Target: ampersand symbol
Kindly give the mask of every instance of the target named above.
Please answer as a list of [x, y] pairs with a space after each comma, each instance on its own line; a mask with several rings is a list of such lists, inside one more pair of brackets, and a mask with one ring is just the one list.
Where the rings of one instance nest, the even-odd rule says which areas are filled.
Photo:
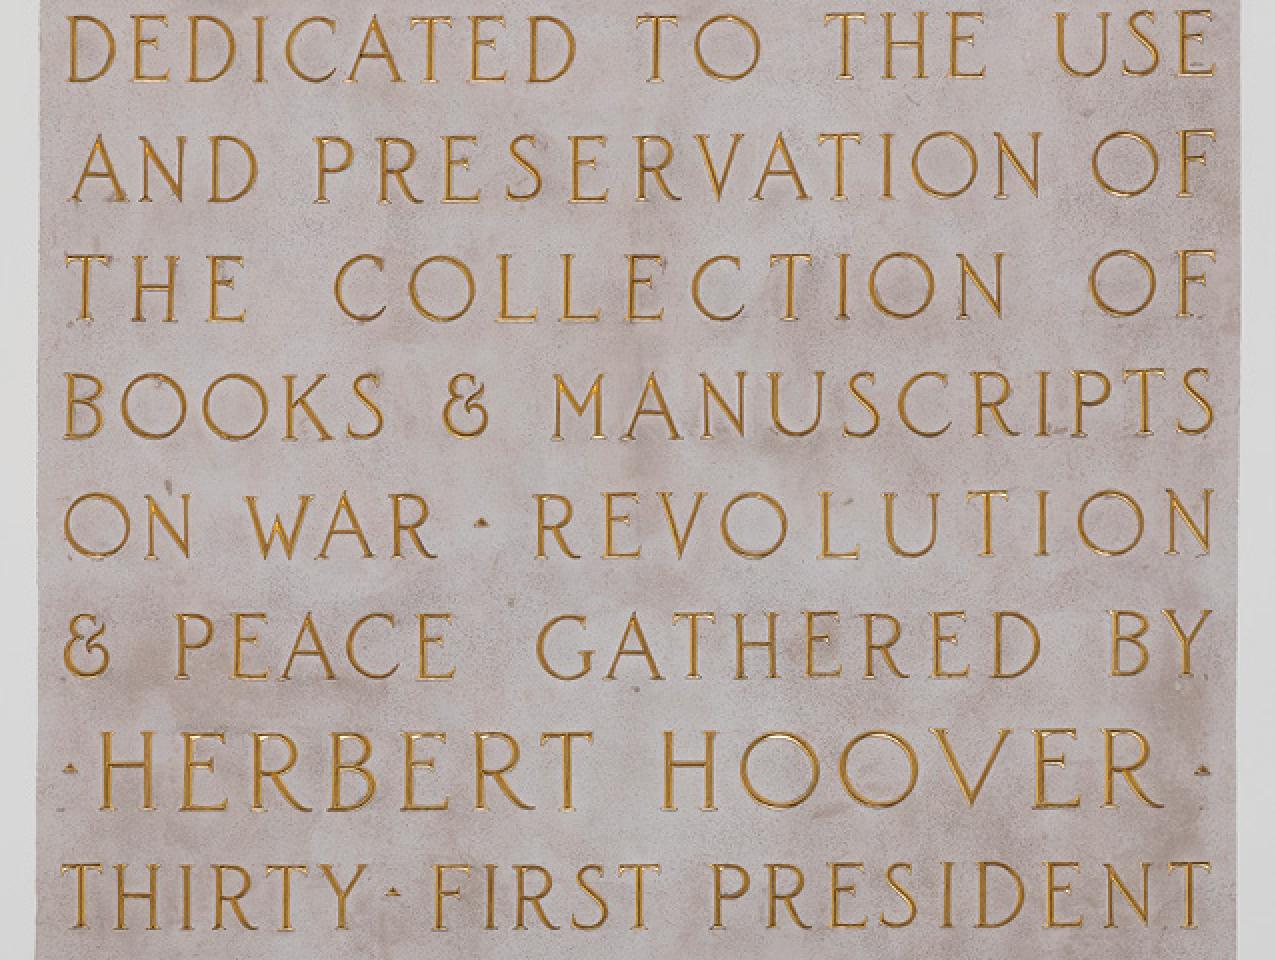
[[[451, 378], [448, 386], [450, 398], [444, 407], [443, 416], [444, 425], [452, 435], [463, 439], [476, 437], [485, 431], [489, 423], [488, 411], [479, 403], [485, 392], [485, 386], [477, 381], [474, 375], [467, 373], [460, 373]], [[467, 429], [458, 426], [455, 420], [458, 404], [462, 413], [471, 416], [478, 415], [479, 421], [475, 428]]]
[[[72, 675], [83, 678], [92, 678], [102, 675], [109, 667], [110, 657], [108, 648], [98, 640], [106, 632], [106, 624], [100, 623], [94, 614], [81, 613], [70, 619], [69, 628], [70, 637], [64, 649], [64, 664]], [[75, 658], [75, 648], [78, 643], [83, 643], [85, 653], [97, 654], [99, 659], [98, 664], [93, 669], [84, 669], [77, 665]], [[96, 632], [88, 633], [84, 631], [97, 627]], [[87, 628], [81, 626], [82, 622], [88, 622]]]

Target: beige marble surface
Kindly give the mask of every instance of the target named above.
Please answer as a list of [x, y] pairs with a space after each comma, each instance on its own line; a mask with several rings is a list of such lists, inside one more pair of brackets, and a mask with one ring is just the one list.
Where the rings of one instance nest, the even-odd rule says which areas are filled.
[[[900, 80], [881, 79], [882, 8], [910, 35], [913, 6], [872, 5], [855, 31], [854, 81], [840, 81], [836, 29], [812, 3], [679, 4], [662, 53], [663, 84], [644, 83], [650, 39], [634, 17], [664, 9], [561, 2], [471, 9], [288, 0], [207, 10], [44, 2], [41, 333], [39, 957], [128, 958], [862, 956], [1223, 958], [1234, 954], [1234, 666], [1239, 316], [1238, 7], [1222, 4], [1188, 53], [1215, 78], [1178, 78], [1177, 16], [1166, 8], [1144, 27], [1164, 61], [1151, 77], [1121, 76], [1148, 56], [1123, 25], [1137, 4], [986, 2], [961, 65], [987, 65], [986, 79], [946, 79], [948, 9], [928, 4], [927, 79], [910, 78], [911, 54], [898, 51]], [[756, 805], [739, 782], [739, 754], [768, 730], [799, 734], [819, 755], [821, 779], [809, 800], [789, 811]], [[870, 730], [891, 730], [915, 747], [920, 772], [912, 795], [889, 810], [857, 804], [840, 785], [837, 762], [846, 743]], [[1154, 305], [1137, 317], [1110, 318], [1090, 300], [1086, 276], [1098, 256], [1123, 247], [1145, 252], [1160, 277]], [[690, 50], [699, 23], [724, 12], [748, 17], [763, 39], [758, 71], [735, 84], [704, 78]], [[1160, 177], [1142, 196], [1118, 199], [1096, 188], [1088, 159], [1097, 141], [1117, 130], [1139, 131], [1159, 148]], [[968, 137], [981, 163], [968, 195], [941, 201], [915, 188], [907, 160], [920, 137], [947, 129]], [[717, 530], [723, 505], [744, 491], [765, 491], [787, 507], [788, 540], [766, 560], [732, 556]], [[1075, 536], [1076, 508], [1092, 493], [1123, 489], [1145, 509], [1144, 540], [1124, 557], [1096, 557]], [[190, 394], [186, 426], [166, 441], [132, 436], [118, 414], [123, 386], [147, 371], [173, 376]], [[228, 443], [202, 427], [200, 397], [227, 372], [257, 377], [270, 394], [270, 417], [257, 437]], [[67, 547], [62, 522], [72, 500], [95, 490], [118, 495], [133, 517], [132, 539], [115, 557], [92, 561]], [[438, 254], [470, 263], [478, 290], [469, 314], [447, 325], [418, 317], [405, 293], [414, 265]], [[872, 263], [906, 250], [934, 265], [935, 300], [914, 319], [884, 318], [863, 293]], [[367, 735], [379, 791], [362, 810], [329, 813], [331, 733]], [[1054, 6], [1091, 36], [1094, 12], [1111, 9], [1111, 69], [1090, 80], [1064, 76], [1054, 56]], [[236, 29], [241, 63], [218, 83], [188, 84], [187, 15], [214, 11]], [[265, 812], [252, 811], [252, 733], [287, 733], [300, 751], [288, 784], [313, 813], [293, 811], [268, 789]], [[694, 773], [678, 773], [678, 811], [662, 811], [662, 731], [688, 756], [708, 729], [717, 731], [717, 809], [702, 812]], [[561, 614], [587, 616], [593, 673], [557, 682], [536, 663], [536, 633]], [[257, 149], [260, 180], [241, 203], [208, 204], [209, 136], [238, 136]], [[489, 784], [489, 810], [474, 810], [474, 733], [516, 736], [523, 758], [509, 781], [533, 810], [518, 810]], [[579, 42], [573, 69], [558, 83], [526, 84], [528, 14], [563, 18]], [[67, 16], [103, 18], [118, 36], [116, 66], [97, 83], [67, 84]], [[1041, 632], [1039, 663], [1016, 681], [990, 678], [992, 612], [1021, 611]], [[1118, 778], [1115, 809], [1103, 807], [1104, 730], [1133, 728], [1152, 744], [1139, 781], [1162, 808], [1143, 805]], [[1023, 875], [1027, 901], [1008, 927], [977, 930], [978, 861], [1003, 861]], [[294, 561], [259, 556], [243, 497], [271, 513], [315, 496]], [[148, 322], [133, 323], [133, 256], [181, 256], [175, 323], [160, 323], [161, 297], [147, 297]], [[746, 370], [747, 436], [701, 439], [701, 372], [729, 387]], [[1152, 663], [1137, 678], [1109, 677], [1110, 609], [1147, 612]], [[451, 377], [464, 370], [483, 382], [491, 426], [476, 440], [450, 437], [439, 417]], [[102, 811], [102, 731], [132, 760], [153, 730], [155, 811], [140, 811], [140, 776], [119, 771], [115, 811]], [[106, 623], [111, 668], [96, 680], [71, 677], [62, 662], [70, 618], [86, 612]], [[377, 202], [376, 137], [411, 139], [421, 204]], [[634, 202], [637, 135], [664, 135], [676, 148], [668, 183], [683, 199]], [[424, 496], [431, 512], [421, 536], [437, 559], [391, 557], [388, 494]], [[553, 442], [554, 373], [580, 391], [605, 372], [604, 441], [571, 415]], [[570, 496], [575, 559], [535, 557], [535, 494]], [[974, 437], [972, 371], [995, 371], [1014, 384], [1004, 415], [1020, 435]], [[562, 930], [515, 929], [515, 864], [540, 864], [555, 875], [545, 912]], [[66, 373], [102, 379], [104, 429], [90, 440], [66, 440]], [[242, 908], [257, 930], [213, 929], [213, 864], [242, 865], [253, 881]], [[863, 679], [864, 613], [898, 617], [900, 678]], [[183, 203], [152, 174], [153, 203], [141, 203], [139, 135], [171, 157], [175, 136], [188, 137]], [[315, 405], [335, 439], [285, 441], [285, 375], [303, 386], [323, 372]], [[918, 560], [893, 555], [882, 532], [883, 493], [898, 493], [901, 542], [925, 541], [924, 495], [941, 493], [938, 545]], [[448, 811], [403, 812], [403, 731], [446, 733], [417, 777], [420, 803], [451, 797]], [[351, 298], [388, 307], [367, 324], [343, 318], [330, 292], [340, 264], [363, 252], [385, 257], [384, 274], [357, 273]], [[959, 252], [986, 274], [994, 252], [1006, 252], [1003, 316], [976, 296], [959, 320]], [[470, 14], [510, 18], [483, 69], [509, 70], [509, 83], [466, 83]], [[624, 323], [626, 253], [665, 256], [641, 302], [664, 307], [662, 323]], [[343, 655], [350, 625], [372, 612], [394, 614], [397, 628], [369, 630], [368, 661], [404, 665], [384, 682], [359, 678]], [[785, 437], [770, 424], [770, 371], [781, 371], [789, 423], [807, 418], [815, 370], [826, 372], [822, 425], [808, 437]], [[861, 788], [885, 796], [903, 786], [898, 757], [879, 739], [857, 748], [850, 766]], [[157, 560], [146, 560], [146, 494], [174, 518], [191, 494], [192, 551], [184, 559], [161, 532]], [[244, 324], [207, 324], [207, 256], [243, 256], [226, 308], [248, 310]], [[197, 748], [217, 769], [194, 774], [200, 801], [228, 800], [226, 812], [182, 812], [182, 731], [225, 734]], [[996, 200], [996, 132], [1023, 153], [1031, 131], [1042, 132], [1038, 198], [1012, 172]], [[806, 771], [782, 743], [756, 753], [755, 786], [781, 797], [799, 793]], [[930, 727], [947, 729], [972, 783], [1003, 727], [1012, 730], [976, 804], [967, 805]], [[1078, 809], [1035, 810], [1034, 729], [1076, 728], [1049, 743], [1068, 763], [1048, 770], [1050, 799], [1082, 798]], [[437, 662], [454, 681], [415, 680], [416, 614], [451, 612]], [[570, 204], [570, 135], [607, 137], [584, 189], [610, 190], [607, 204]], [[1207, 555], [1179, 523], [1178, 555], [1167, 555], [1168, 487], [1198, 516], [1202, 489], [1213, 490]], [[1086, 413], [1086, 438], [1072, 437], [1071, 370], [1100, 370], [1112, 379], [1112, 400]], [[767, 864], [796, 864], [805, 874], [797, 930], [783, 906], [767, 928]], [[1118, 929], [1106, 929], [1106, 863], [1134, 886], [1150, 862], [1150, 925], [1117, 898]], [[483, 190], [480, 204], [442, 203], [442, 136], [475, 135], [457, 190]], [[181, 611], [212, 617], [216, 641], [191, 655], [191, 680], [176, 680], [175, 617]], [[132, 14], [168, 13], [145, 63], [179, 82], [132, 83]], [[99, 180], [68, 201], [97, 134], [109, 147], [129, 202], [113, 203]], [[159, 931], [146, 931], [146, 903], [129, 901], [126, 931], [115, 931], [117, 863], [134, 891], [159, 864]], [[748, 305], [736, 321], [706, 321], [687, 294], [697, 265], [717, 254], [741, 258], [705, 282], [706, 302]], [[315, 205], [315, 136], [347, 137], [357, 158]], [[405, 81], [366, 61], [358, 83], [341, 83], [376, 12]], [[922, 370], [949, 376], [916, 389], [916, 420], [954, 425], [937, 439], [908, 434], [894, 409], [899, 386]], [[711, 863], [746, 867], [753, 885], [713, 931]], [[1192, 317], [1177, 317], [1177, 250], [1215, 249], [1206, 287], [1191, 286]], [[757, 638], [777, 612], [778, 680], [755, 649], [736, 680], [734, 612]], [[312, 85], [289, 75], [280, 50], [290, 25], [319, 14], [337, 21], [305, 32], [298, 61], [338, 78]], [[654, 416], [621, 440], [652, 370], [685, 439], [672, 441]], [[244, 662], [268, 681], [231, 680], [232, 612], [267, 612]], [[603, 559], [603, 491], [634, 491], [615, 549], [643, 548], [640, 559]], [[721, 202], [714, 202], [694, 134], [706, 134], [719, 161], [734, 131], [745, 134]], [[817, 655], [842, 677], [805, 679], [805, 611], [840, 611]], [[543, 732], [589, 730], [593, 744], [577, 744], [573, 812], [562, 812], [559, 753]], [[651, 681], [639, 656], [602, 678], [635, 611], [665, 680]], [[364, 522], [373, 560], [343, 536], [315, 560], [343, 490]], [[783, 131], [810, 200], [776, 177], [751, 200], [777, 131]], [[970, 678], [933, 678], [932, 611], [966, 611], [944, 661]], [[312, 613], [338, 679], [308, 657], [279, 679], [305, 613]], [[544, 193], [527, 204], [504, 199], [530, 182], [507, 151], [516, 136], [532, 134]], [[603, 310], [598, 324], [561, 324], [561, 253], [573, 253], [579, 308]], [[668, 537], [658, 491], [669, 491], [680, 522], [704, 490], [699, 524], [680, 559]], [[1179, 130], [1216, 130], [1190, 175], [1195, 197], [1179, 198]], [[448, 932], [434, 932], [435, 864], [473, 864], [446, 906]], [[796, 321], [782, 321], [783, 275], [770, 256], [805, 251]], [[438, 37], [439, 83], [423, 84], [424, 35], [409, 16], [453, 15]], [[67, 254], [111, 254], [93, 278], [94, 321], [79, 321], [79, 273]], [[349, 384], [374, 372], [385, 427], [374, 440], [349, 438], [372, 423]], [[1210, 608], [1184, 678], [1163, 608], [1189, 625]], [[537, 323], [501, 324], [497, 253], [511, 253], [511, 310], [539, 309]], [[866, 929], [829, 929], [829, 862], [850, 862], [841, 917]], [[867, 370], [882, 426], [869, 438], [844, 437], [870, 420], [845, 384]], [[601, 864], [610, 919], [592, 932], [597, 906], [574, 882], [584, 864]], [[703, 627], [699, 680], [686, 679], [686, 610], [717, 612]], [[1079, 929], [1046, 929], [1046, 861], [1081, 863], [1058, 871], [1058, 920], [1085, 918]], [[831, 492], [834, 550], [860, 545], [859, 559], [820, 559], [820, 491]], [[998, 489], [995, 556], [982, 558], [978, 489]], [[1135, 368], [1164, 368], [1152, 385], [1152, 436], [1139, 436]], [[1183, 873], [1171, 861], [1210, 861], [1195, 883], [1197, 929], [1183, 930]], [[647, 882], [644, 930], [633, 931], [631, 863], [660, 863]], [[75, 883], [62, 864], [102, 863], [88, 879], [87, 929], [75, 929]], [[1179, 432], [1203, 416], [1180, 382], [1193, 367], [1216, 416], [1205, 434]], [[340, 932], [323, 863], [344, 883], [365, 863]], [[267, 83], [252, 83], [252, 16], [267, 14]], [[829, 133], [847, 132], [846, 201], [835, 202]], [[279, 932], [281, 876], [266, 864], [293, 864], [293, 932]], [[1049, 436], [1036, 436], [1035, 371], [1050, 370]], [[1143, 159], [1126, 144], [1110, 153], [1112, 180], [1135, 181]], [[894, 200], [881, 199], [881, 133], [895, 134]], [[1050, 490], [1050, 555], [1037, 557], [1036, 491]], [[762, 544], [771, 533], [764, 511], [739, 511], [739, 539]], [[496, 930], [484, 930], [484, 864], [497, 864]], [[152, 384], [137, 388], [139, 419], [163, 422], [163, 399]], [[959, 151], [930, 154], [935, 182], [960, 182]], [[917, 292], [905, 273], [882, 272], [882, 290], [902, 302]], [[247, 391], [222, 395], [227, 422], [251, 421]], [[954, 862], [953, 926], [943, 927], [943, 862]], [[181, 864], [192, 864], [191, 931], [182, 930]], [[849, 315], [838, 316], [838, 253], [848, 253]], [[899, 930], [908, 907], [884, 876], [894, 862], [918, 912]], [[1098, 510], [1094, 529], [1117, 541], [1127, 516]], [[723, 29], [704, 48], [725, 63], [740, 55]], [[991, 880], [993, 919], [1012, 907], [1011, 886]], [[1112, 271], [1112, 299], [1137, 300], [1136, 284]], [[106, 543], [112, 528], [84, 513], [84, 538]], [[554, 654], [567, 670], [576, 635], [562, 628]]]

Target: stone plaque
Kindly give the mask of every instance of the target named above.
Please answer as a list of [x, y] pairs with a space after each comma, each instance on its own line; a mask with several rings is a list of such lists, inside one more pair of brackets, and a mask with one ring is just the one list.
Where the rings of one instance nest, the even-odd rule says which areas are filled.
[[886, 4], [493, 2], [472, 9], [362, 0], [142, 6], [45, 0], [42, 43], [39, 956], [123, 958], [694, 957], [1226, 957], [1235, 955], [1234, 688], [1239, 312], [1238, 6], [1174, 8], [1091, 1]]

